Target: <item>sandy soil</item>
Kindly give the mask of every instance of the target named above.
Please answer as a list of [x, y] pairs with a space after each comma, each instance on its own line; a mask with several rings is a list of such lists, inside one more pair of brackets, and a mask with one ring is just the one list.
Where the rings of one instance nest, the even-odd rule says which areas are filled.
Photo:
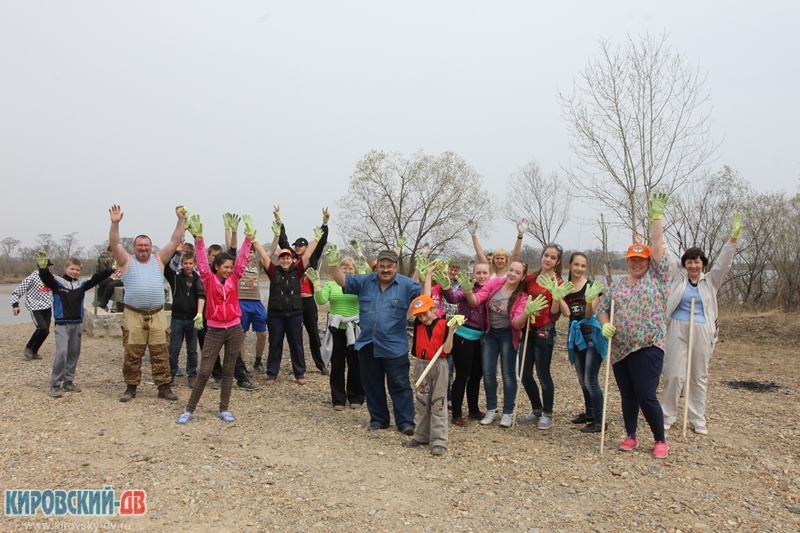
[[[311, 372], [306, 386], [296, 385], [290, 377], [287, 352], [278, 385], [267, 389], [261, 376], [253, 378], [262, 388], [256, 392], [234, 391], [230, 408], [238, 422], [229, 426], [216, 419], [218, 392], [207, 389], [196, 412], [197, 418], [184, 427], [175, 423], [190, 393], [184, 382], [175, 388], [181, 400], [173, 403], [157, 399], [147, 366], [138, 397], [127, 405], [116, 400], [123, 390], [121, 340], [85, 338], [76, 381], [84, 390], [55, 400], [46, 395], [54, 344], [52, 334], [42, 349], [43, 361], [24, 361], [21, 350], [32, 330], [29, 325], [0, 326], [0, 354], [5, 376], [0, 387], [0, 437], [3, 489], [98, 489], [111, 484], [119, 495], [123, 489], [147, 490], [147, 514], [143, 517], [84, 518], [0, 517], [1, 531], [20, 531], [58, 527], [142, 531], [512, 531], [516, 532], [719, 531], [800, 531], [800, 423], [798, 419], [800, 376], [796, 347], [800, 338], [800, 316], [777, 314], [725, 317], [722, 326], [722, 337], [712, 361], [708, 403], [709, 436], [669, 432], [671, 450], [668, 460], [654, 460], [642, 419], [640, 448], [626, 454], [615, 449], [623, 434], [619, 397], [612, 380], [609, 407], [610, 426], [605, 454], [599, 455], [599, 435], [584, 435], [568, 420], [582, 410], [582, 399], [573, 368], [565, 361], [564, 335], [560, 334], [553, 364], [556, 387], [556, 424], [549, 432], [525, 425], [507, 430], [472, 423], [466, 428], [451, 426], [449, 449], [438, 459], [423, 451], [402, 448], [405, 437], [393, 429], [371, 433], [366, 409], [332, 411], [327, 378]], [[782, 387], [772, 394], [735, 390], [724, 383], [730, 380], [774, 381]], [[246, 341], [252, 355], [254, 338]]]

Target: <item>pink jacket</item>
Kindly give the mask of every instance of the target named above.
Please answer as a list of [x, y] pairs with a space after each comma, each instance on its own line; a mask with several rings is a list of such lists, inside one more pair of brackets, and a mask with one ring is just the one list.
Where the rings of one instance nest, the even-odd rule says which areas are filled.
[[[488, 305], [492, 297], [500, 290], [506, 281], [506, 277], [497, 277], [489, 280], [486, 285], [473, 294], [477, 300], [477, 304], [472, 307], [476, 307], [483, 303], [486, 305], [486, 332], [489, 332], [491, 327], [489, 318], [490, 314]], [[513, 324], [516, 317], [518, 317], [523, 313], [527, 299], [527, 295], [523, 292], [519, 296], [508, 313], [512, 324], [512, 343], [514, 348], [517, 349], [521, 339], [521, 329], [516, 328]]]
[[206, 293], [205, 315], [209, 327], [218, 328], [229, 328], [240, 324], [241, 310], [239, 303], [238, 290], [239, 281], [244, 273], [251, 244], [251, 238], [247, 236], [239, 250], [232, 273], [223, 283], [210, 269], [203, 237], [196, 239], [196, 255], [198, 268]]

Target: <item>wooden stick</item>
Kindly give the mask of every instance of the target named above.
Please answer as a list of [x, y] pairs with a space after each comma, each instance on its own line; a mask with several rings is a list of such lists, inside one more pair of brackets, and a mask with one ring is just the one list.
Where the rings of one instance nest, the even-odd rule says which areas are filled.
[[694, 322], [695, 304], [695, 298], [691, 298], [689, 335], [688, 348], [687, 365], [684, 389], [684, 407], [682, 433], [682, 438], [686, 437], [688, 421], [688, 409], [690, 389], [690, 383], [692, 359]]
[[423, 372], [417, 380], [415, 380], [415, 388], [419, 386], [423, 381], [426, 376], [431, 369], [434, 363], [439, 357], [443, 350], [444, 344], [442, 344], [433, 357]]
[[518, 409], [519, 398], [521, 386], [522, 373], [526, 356], [526, 352], [528, 344], [528, 340], [530, 329], [530, 324], [528, 321], [524, 340], [524, 344], [522, 354], [520, 369], [520, 376], [517, 382], [517, 388], [515, 400], [515, 404], [514, 410], [512, 416], [512, 426], [514, 426], [516, 422], [516, 418]]
[[[608, 339], [606, 359], [606, 366], [604, 390], [603, 407], [602, 411], [601, 426], [600, 455], [602, 455], [604, 451], [604, 441], [606, 425], [608, 394], [610, 370], [611, 364], [611, 353], [612, 339]], [[613, 325], [614, 315], [614, 301], [612, 298], [611, 302], [609, 323]]]

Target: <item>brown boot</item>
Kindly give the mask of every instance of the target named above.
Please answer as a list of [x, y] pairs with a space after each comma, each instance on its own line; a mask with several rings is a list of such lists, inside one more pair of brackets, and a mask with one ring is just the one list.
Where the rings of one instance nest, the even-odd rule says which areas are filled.
[[134, 399], [136, 395], [137, 385], [127, 385], [126, 391], [119, 399], [120, 402], [129, 402], [133, 397]]
[[178, 401], [178, 396], [172, 392], [169, 384], [165, 384], [158, 387], [158, 397], [166, 399], [172, 401]]

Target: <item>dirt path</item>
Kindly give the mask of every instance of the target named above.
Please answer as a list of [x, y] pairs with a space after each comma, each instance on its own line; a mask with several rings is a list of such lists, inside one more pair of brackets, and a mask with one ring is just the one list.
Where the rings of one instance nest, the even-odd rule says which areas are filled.
[[[652, 444], [640, 420], [641, 448], [626, 454], [614, 447], [623, 434], [619, 398], [611, 379], [609, 447], [603, 456], [598, 455], [599, 435], [583, 435], [568, 420], [583, 409], [576, 377], [562, 349], [554, 354], [556, 425], [547, 432], [526, 425], [508, 430], [472, 423], [466, 428], [451, 426], [448, 452], [441, 458], [400, 446], [407, 439], [393, 429], [369, 433], [367, 409], [332, 411], [327, 378], [312, 372], [305, 387], [291, 381], [287, 353], [278, 384], [255, 391], [234, 391], [230, 407], [238, 421], [229, 427], [215, 418], [219, 392], [207, 389], [196, 412], [197, 419], [182, 428], [175, 423], [190, 393], [184, 382], [176, 388], [180, 402], [159, 400], [150, 381], [131, 403], [120, 404], [122, 352], [120, 339], [85, 339], [77, 379], [84, 392], [52, 400], [46, 393], [54, 346], [52, 335], [42, 349], [43, 361], [23, 361], [20, 352], [32, 329], [27, 325], [0, 326], [0, 356], [5, 372], [0, 391], [0, 437], [3, 489], [98, 489], [111, 484], [118, 495], [125, 489], [147, 490], [147, 512], [144, 517], [82, 518], [0, 518], [1, 531], [20, 531], [59, 525], [139, 531], [486, 531], [543, 532], [692, 531], [800, 531], [800, 423], [798, 417], [800, 382], [797, 351], [798, 316], [768, 316], [726, 318], [722, 339], [712, 361], [708, 407], [710, 436], [680, 436], [680, 429], [670, 431], [671, 456], [663, 462], [651, 458]], [[722, 382], [735, 379], [773, 381], [784, 387], [770, 394], [732, 389]]]

